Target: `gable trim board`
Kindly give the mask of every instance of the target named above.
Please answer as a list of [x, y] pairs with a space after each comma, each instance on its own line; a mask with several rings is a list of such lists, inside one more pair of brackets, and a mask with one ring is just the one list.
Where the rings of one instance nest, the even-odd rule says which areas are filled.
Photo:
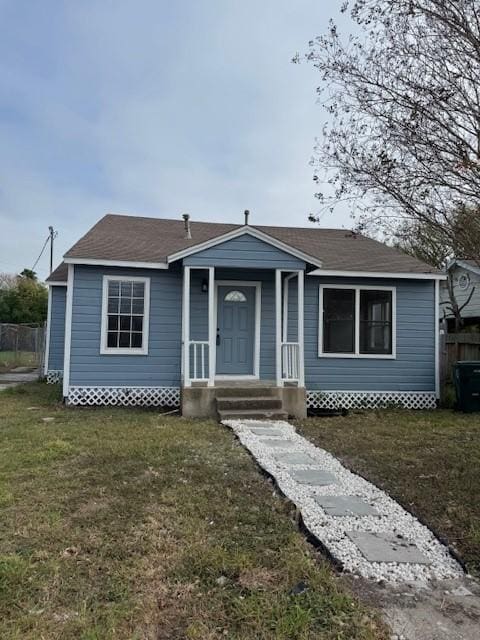
[[172, 254], [167, 257], [167, 262], [170, 263], [223, 243], [229, 240], [237, 238], [244, 235], [249, 235], [265, 242], [304, 261], [313, 264], [318, 267], [322, 267], [322, 262], [312, 256], [305, 253], [253, 227], [248, 226], [244, 226], [216, 237], [212, 239]]
[[271, 269], [281, 268], [285, 270], [290, 269], [305, 269], [306, 263], [290, 253], [276, 247], [249, 234], [242, 234], [241, 236], [227, 240], [183, 258], [184, 266], [206, 267], [211, 266], [243, 269], [248, 268]]
[[59, 281], [46, 281], [45, 283], [47, 287], [58, 286], [67, 286], [67, 282]]

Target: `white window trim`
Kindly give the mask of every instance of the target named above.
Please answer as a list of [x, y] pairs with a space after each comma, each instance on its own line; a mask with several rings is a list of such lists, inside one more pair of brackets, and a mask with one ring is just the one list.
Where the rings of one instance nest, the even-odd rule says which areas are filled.
[[[318, 357], [327, 358], [373, 359], [386, 359], [391, 360], [396, 358], [396, 287], [388, 286], [378, 286], [335, 284], [321, 285], [319, 287], [319, 307], [318, 330]], [[326, 289], [347, 289], [355, 291], [355, 332], [354, 336], [355, 344], [355, 353], [337, 353], [323, 352], [323, 291]], [[360, 290], [381, 291], [390, 291], [392, 294], [392, 354], [364, 354], [360, 353]]]
[[[149, 327], [150, 305], [150, 277], [120, 276], [103, 275], [102, 300], [101, 329], [100, 355], [148, 355], [149, 343]], [[112, 281], [123, 281], [140, 282], [144, 283], [144, 293], [143, 336], [143, 344], [142, 348], [112, 347], [107, 347], [108, 315], [108, 283]]]

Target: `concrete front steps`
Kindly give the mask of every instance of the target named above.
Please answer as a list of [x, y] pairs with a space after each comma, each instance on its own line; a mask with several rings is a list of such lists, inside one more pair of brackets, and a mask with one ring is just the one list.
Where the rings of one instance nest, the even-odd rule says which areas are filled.
[[218, 387], [216, 391], [216, 405], [218, 416], [220, 420], [236, 419], [253, 419], [288, 420], [288, 414], [283, 409], [282, 401], [278, 388], [265, 386], [265, 387], [256, 386], [240, 387], [236, 386], [234, 387]]

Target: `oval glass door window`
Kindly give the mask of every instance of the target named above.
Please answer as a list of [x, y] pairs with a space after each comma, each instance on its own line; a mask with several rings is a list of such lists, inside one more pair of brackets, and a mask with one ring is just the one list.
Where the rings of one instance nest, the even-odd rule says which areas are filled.
[[227, 302], [246, 302], [246, 297], [242, 292], [237, 290], [232, 290], [234, 291], [229, 291], [225, 296], [224, 300]]

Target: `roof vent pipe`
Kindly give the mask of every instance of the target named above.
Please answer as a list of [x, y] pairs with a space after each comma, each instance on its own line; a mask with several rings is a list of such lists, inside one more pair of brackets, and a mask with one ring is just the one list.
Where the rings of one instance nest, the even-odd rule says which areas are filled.
[[190, 216], [190, 215], [186, 213], [181, 215], [184, 221], [185, 234], [185, 238], [187, 239], [191, 239], [192, 237], [191, 233]]
[[249, 224], [249, 217], [250, 213], [249, 210], [245, 210], [244, 212], [245, 220], [244, 224], [247, 225]]

